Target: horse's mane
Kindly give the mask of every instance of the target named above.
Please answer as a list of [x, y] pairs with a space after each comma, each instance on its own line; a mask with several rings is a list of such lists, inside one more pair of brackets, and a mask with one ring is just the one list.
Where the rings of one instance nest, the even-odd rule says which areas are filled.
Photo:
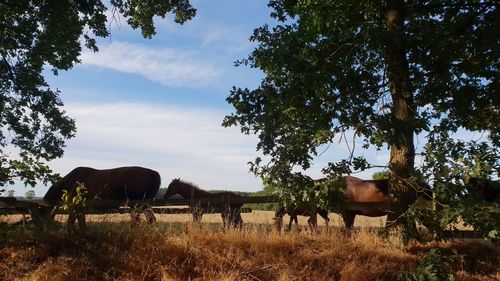
[[188, 186], [195, 189], [195, 190], [200, 191], [204, 191], [208, 192], [207, 191], [201, 188], [195, 184], [187, 181], [181, 180], [180, 178], [178, 179], [173, 179], [172, 182], [178, 182]]
[[200, 196], [210, 197], [225, 196], [229, 195], [231, 196], [240, 197], [242, 196], [234, 192], [228, 191], [222, 191], [216, 192], [205, 190], [201, 188], [195, 184], [185, 181], [179, 179], [175, 179], [171, 181], [173, 182], [172, 183], [176, 182], [182, 184], [189, 189], [183, 188], [187, 190], [186, 191], [190, 190], [190, 192], [197, 192], [199, 197]]

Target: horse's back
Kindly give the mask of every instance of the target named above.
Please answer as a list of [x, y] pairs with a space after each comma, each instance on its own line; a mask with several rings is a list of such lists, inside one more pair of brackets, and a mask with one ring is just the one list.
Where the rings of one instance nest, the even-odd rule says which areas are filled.
[[[346, 185], [344, 194], [350, 202], [359, 203], [386, 203], [391, 201], [389, 194], [389, 180], [364, 180], [353, 177], [345, 177]], [[386, 215], [386, 210], [383, 210], [378, 207], [374, 206], [355, 211], [344, 211], [348, 213], [369, 216], [374, 217]]]
[[344, 193], [349, 200], [353, 202], [386, 202], [390, 200], [389, 191], [389, 180], [364, 180], [353, 177], [346, 177], [346, 188]]
[[58, 193], [51, 189], [64, 189], [72, 191], [76, 185], [76, 181], [84, 184], [87, 189], [89, 198], [97, 197], [101, 199], [114, 199], [118, 200], [129, 199], [135, 200], [146, 199], [152, 199], [158, 191], [160, 184], [160, 176], [158, 172], [147, 168], [132, 166], [130, 167], [123, 167], [99, 170], [86, 167], [80, 167], [76, 168], [63, 178], [60, 183], [51, 187], [44, 198], [49, 199], [60, 199], [53, 196]]
[[85, 183], [92, 174], [98, 170], [88, 167], [77, 167], [71, 171], [66, 175], [58, 181], [58, 182], [51, 186], [44, 196], [44, 200], [57, 200], [61, 199], [63, 189], [68, 191], [72, 192], [76, 186], [76, 182]]

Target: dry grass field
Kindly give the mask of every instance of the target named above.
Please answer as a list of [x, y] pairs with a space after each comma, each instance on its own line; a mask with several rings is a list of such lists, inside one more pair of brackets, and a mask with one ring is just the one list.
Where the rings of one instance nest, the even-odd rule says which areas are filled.
[[[249, 226], [257, 224], [270, 225], [274, 224], [273, 218], [274, 216], [274, 211], [254, 211], [250, 213], [242, 213], [242, 218], [246, 226]], [[356, 216], [355, 228], [382, 228], [385, 224], [386, 217], [374, 217]], [[128, 222], [131, 217], [127, 214], [104, 214], [102, 215], [87, 215], [87, 221], [92, 222]], [[166, 214], [160, 215], [156, 214], [157, 221], [161, 223], [188, 223], [192, 222], [192, 216], [189, 214]], [[330, 213], [329, 215], [330, 221], [329, 225], [335, 228], [343, 227], [343, 220], [338, 214]], [[204, 214], [202, 221], [204, 223], [221, 223], [222, 221], [220, 214]], [[8, 216], [0, 217], [0, 222], [5, 222], [14, 223], [23, 219], [23, 215], [10, 215]], [[299, 229], [307, 227], [307, 221], [308, 217], [299, 216]], [[325, 226], [324, 220], [318, 215], [318, 224], [320, 228]], [[66, 216], [63, 215], [59, 215], [55, 218], [62, 223], [66, 220]], [[289, 216], [285, 215], [283, 219], [285, 224], [288, 224], [289, 220]], [[292, 228], [296, 228], [295, 223]]]
[[[390, 238], [383, 238], [376, 233], [376, 228], [386, 223], [379, 218], [361, 218], [356, 222], [360, 229], [349, 238], [337, 227], [328, 232], [323, 230], [318, 234], [307, 231], [306, 218], [300, 217], [300, 226], [289, 233], [277, 233], [272, 226], [273, 212], [256, 212], [244, 214], [245, 228], [241, 230], [222, 230], [220, 214], [204, 215], [202, 226], [192, 225], [190, 215], [160, 215], [156, 225], [131, 224], [127, 215], [89, 215], [89, 225], [86, 234], [68, 235], [61, 229], [42, 234], [35, 235], [29, 227], [20, 227], [0, 234], [0, 280], [163, 280], [392, 280], [396, 280], [401, 273], [415, 270], [429, 249], [438, 247], [445, 255], [452, 255], [451, 248], [458, 249], [458, 258], [444, 264], [445, 268], [454, 273], [458, 280], [500, 280], [500, 272], [497, 267], [500, 262], [499, 249], [481, 241], [457, 241], [425, 244], [415, 243], [405, 246], [398, 242], [397, 236]], [[341, 221], [339, 217], [331, 215], [333, 226], [340, 226]]]
[[[262, 224], [267, 224], [271, 225], [274, 223], [273, 219], [274, 215], [274, 211], [254, 211], [250, 213], [242, 213], [242, 218], [245, 224], [249, 225]], [[88, 220], [94, 222], [107, 222], [128, 221], [131, 217], [127, 214], [106, 214], [104, 215], [92, 215], [88, 216]], [[357, 216], [356, 219], [355, 227], [383, 227], [385, 224], [385, 217], [378, 217], [374, 218], [362, 216]], [[192, 216], [189, 214], [177, 214], [173, 215], [169, 214], [163, 215], [156, 215], [158, 222], [167, 223], [173, 222], [188, 223], [192, 221]], [[220, 214], [204, 214], [202, 221], [205, 223], [221, 223], [222, 221]], [[343, 226], [343, 220], [339, 215], [332, 213], [329, 215], [330, 219], [330, 224], [334, 227], [339, 227]], [[307, 221], [308, 217], [299, 216], [299, 227], [302, 228], [307, 226]], [[324, 220], [318, 215], [318, 224], [321, 228], [325, 226]], [[285, 214], [284, 221], [287, 224], [289, 220], [289, 216]], [[62, 216], [58, 219], [63, 220]]]

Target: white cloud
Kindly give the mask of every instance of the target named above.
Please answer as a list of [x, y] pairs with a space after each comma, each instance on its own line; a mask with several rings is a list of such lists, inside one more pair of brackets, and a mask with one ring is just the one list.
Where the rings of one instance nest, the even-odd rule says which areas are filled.
[[82, 64], [88, 66], [96, 66], [115, 70], [121, 72], [135, 74], [143, 76], [152, 81], [158, 82], [164, 85], [182, 87], [199, 87], [207, 85], [213, 82], [221, 73], [214, 63], [206, 60], [201, 54], [173, 48], [155, 48], [142, 45], [123, 42], [115, 42], [107, 46], [101, 46], [99, 52], [95, 53], [87, 50], [81, 56]]
[[376, 152], [375, 160], [377, 160], [377, 163], [374, 164], [380, 165], [384, 165], [388, 163], [390, 159], [390, 154], [386, 151], [382, 152]]
[[250, 42], [249, 38], [256, 26], [229, 25], [224, 23], [219, 23], [216, 21], [209, 21], [201, 16], [197, 16], [191, 21], [189, 21], [182, 25], [180, 25], [172, 21], [164, 20], [160, 20], [156, 21], [158, 31], [161, 34], [165, 32], [171, 35], [194, 40], [203, 48], [210, 48], [227, 53], [233, 54], [238, 53], [245, 55], [257, 44]]
[[77, 166], [88, 166], [101, 169], [122, 166], [136, 165], [148, 167], [159, 171], [162, 177], [162, 186], [167, 186], [171, 179], [180, 177], [208, 189], [224, 189], [256, 191], [261, 189], [261, 181], [248, 172], [247, 162], [252, 160], [258, 155], [255, 151], [256, 138], [242, 135], [238, 128], [224, 128], [220, 125], [225, 113], [221, 111], [157, 106], [147, 104], [127, 103], [117, 104], [71, 104], [66, 106], [67, 113], [76, 119], [78, 131], [76, 138], [69, 141], [63, 158], [53, 161], [51, 165], [55, 171], [65, 174]]

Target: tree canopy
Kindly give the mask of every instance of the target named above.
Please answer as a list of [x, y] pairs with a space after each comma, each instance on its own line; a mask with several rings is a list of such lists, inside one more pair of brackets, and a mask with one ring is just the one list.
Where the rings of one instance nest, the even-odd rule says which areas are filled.
[[[51, 170], [44, 162], [62, 156], [65, 140], [74, 136], [76, 129], [74, 120], [70, 118], [62, 108], [63, 103], [59, 96], [59, 91], [51, 87], [45, 80], [43, 70], [51, 70], [55, 76], [61, 70], [68, 70], [78, 63], [82, 47], [97, 51], [96, 37], [108, 37], [107, 16], [108, 8], [99, 0], [94, 1], [78, 0], [51, 1], [31, 0], [2, 0], [0, 4], [0, 184], [13, 183], [16, 178], [27, 184], [34, 185], [38, 179], [50, 180]], [[164, 1], [160, 0], [145, 1], [123, 0], [111, 0], [112, 16], [120, 14], [126, 18], [129, 25], [135, 29], [140, 28], [145, 38], [151, 38], [155, 33], [153, 17], [158, 16], [164, 18], [170, 13], [174, 14], [176, 23], [182, 23], [192, 18], [196, 11], [187, 0]]]
[[[258, 44], [251, 54], [236, 63], [260, 69], [266, 74], [257, 89], [233, 88], [227, 100], [235, 109], [235, 113], [225, 117], [223, 125], [228, 126], [238, 125], [245, 134], [257, 134], [259, 138], [257, 148], [271, 159], [266, 164], [258, 157], [252, 164], [252, 170], [271, 182], [277, 182], [284, 186], [292, 179], [308, 179], [300, 170], [307, 170], [318, 153], [318, 147], [332, 142], [335, 136], [350, 131], [363, 140], [363, 148], [390, 146], [391, 156], [388, 165], [394, 177], [409, 178], [415, 174], [415, 154], [420, 153], [425, 161], [418, 177], [433, 180], [445, 200], [459, 197], [469, 177], [498, 177], [500, 134], [500, 74], [500, 39], [493, 34], [500, 34], [498, 1], [406, 1], [398, 0], [376, 1], [319, 0], [315, 1], [273, 0], [268, 3], [278, 24], [272, 27], [265, 25], [254, 30], [251, 40]], [[334, 159], [323, 169], [324, 175], [341, 175], [368, 168], [374, 164], [353, 153], [348, 159]], [[463, 141], [454, 136], [464, 131], [477, 131], [485, 134], [480, 141]], [[422, 151], [415, 152], [414, 138], [416, 134], [426, 137], [427, 144]], [[450, 182], [460, 183], [461, 190], [450, 190]]]

